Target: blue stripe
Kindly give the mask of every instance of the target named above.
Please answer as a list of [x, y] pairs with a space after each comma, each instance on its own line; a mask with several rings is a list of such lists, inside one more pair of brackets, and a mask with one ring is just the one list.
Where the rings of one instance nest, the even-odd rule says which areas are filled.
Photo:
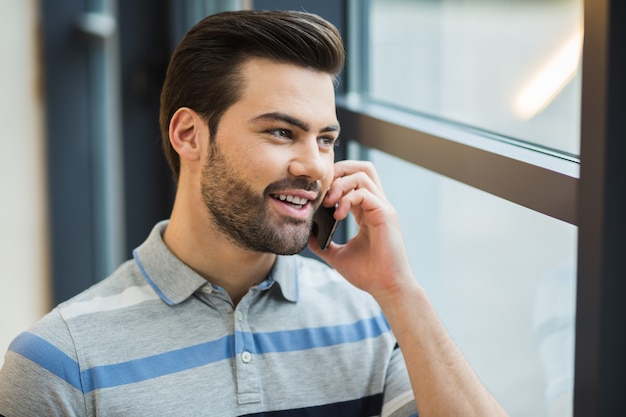
[[223, 360], [232, 357], [232, 336], [225, 336], [217, 340], [126, 362], [111, 365], [97, 366], [81, 372], [85, 385], [84, 392], [90, 392], [94, 390], [134, 383], [187, 370]]
[[116, 364], [97, 366], [81, 371], [77, 362], [47, 341], [31, 333], [24, 333], [16, 338], [10, 347], [11, 350], [22, 355], [58, 376], [76, 388], [86, 393], [96, 390], [139, 382], [207, 365], [216, 362], [232, 358], [235, 354], [233, 346], [242, 346], [252, 353], [258, 354], [304, 350], [360, 341], [369, 338], [374, 338], [389, 331], [389, 326], [382, 315], [361, 320], [351, 324], [265, 333], [238, 332], [213, 341], [142, 358]]
[[169, 305], [174, 305], [175, 303], [170, 300], [158, 287], [152, 280], [148, 274], [145, 270], [139, 258], [137, 253], [137, 249], [133, 249], [133, 257], [140, 271], [148, 283], [153, 289], [161, 299]]
[[28, 359], [62, 379], [78, 390], [82, 389], [80, 377], [79, 366], [77, 362], [65, 353], [47, 341], [38, 336], [28, 332], [24, 332], [16, 337], [9, 347], [10, 350]]
[[390, 329], [382, 315], [368, 319], [364, 319], [352, 324], [266, 333], [237, 332], [233, 335], [202, 344], [113, 365], [98, 366], [81, 372], [85, 387], [85, 392], [138, 382], [187, 370], [230, 358], [241, 352], [233, 352], [232, 346], [241, 346], [252, 353], [257, 354], [303, 350], [354, 342], [379, 336]]
[[390, 329], [382, 315], [368, 319], [364, 319], [352, 324], [266, 333], [237, 332], [233, 335], [202, 344], [113, 365], [98, 366], [81, 372], [85, 387], [85, 392], [138, 382], [191, 369], [230, 358], [236, 354], [232, 349], [233, 345], [242, 346], [252, 353], [259, 354], [303, 350], [354, 342], [379, 336]]
[[252, 334], [252, 338], [254, 339], [257, 351], [251, 352], [260, 354], [274, 352], [283, 352], [303, 350], [356, 342], [369, 338], [374, 338], [389, 331], [389, 326], [384, 317], [380, 315], [372, 318], [364, 319], [350, 324], [313, 328], [307, 328], [294, 330]]

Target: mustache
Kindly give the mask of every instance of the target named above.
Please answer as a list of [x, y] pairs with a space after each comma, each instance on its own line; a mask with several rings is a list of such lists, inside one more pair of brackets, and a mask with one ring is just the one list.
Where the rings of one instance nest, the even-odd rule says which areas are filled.
[[309, 181], [304, 178], [286, 178], [275, 182], [266, 187], [265, 192], [266, 195], [274, 194], [280, 191], [288, 189], [301, 189], [307, 191], [313, 191], [318, 195], [317, 199], [321, 198], [320, 197], [321, 191], [321, 187], [318, 181]]

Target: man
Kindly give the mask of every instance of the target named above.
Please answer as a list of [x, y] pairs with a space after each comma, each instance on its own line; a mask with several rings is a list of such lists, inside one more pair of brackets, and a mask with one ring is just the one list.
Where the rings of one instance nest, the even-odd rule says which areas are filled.
[[[177, 180], [177, 193], [170, 220], [157, 224], [148, 238], [112, 276], [60, 306], [12, 343], [0, 376], [0, 413], [7, 416], [92, 415], [229, 416], [233, 415], [317, 416], [386, 416], [435, 415], [489, 416], [506, 414], [479, 382], [447, 334], [410, 270], [396, 213], [385, 197], [373, 166], [363, 161], [334, 161], [334, 148], [340, 131], [334, 105], [334, 78], [342, 68], [344, 56], [340, 37], [334, 26], [314, 15], [292, 12], [245, 12], [224, 13], [207, 17], [188, 32], [172, 56], [161, 98], [161, 124], [165, 152]], [[336, 207], [335, 218], [344, 219], [351, 211], [360, 227], [358, 234], [346, 244], [334, 244], [323, 252], [311, 234], [312, 215], [320, 205]], [[335, 269], [296, 254], [307, 246]]]

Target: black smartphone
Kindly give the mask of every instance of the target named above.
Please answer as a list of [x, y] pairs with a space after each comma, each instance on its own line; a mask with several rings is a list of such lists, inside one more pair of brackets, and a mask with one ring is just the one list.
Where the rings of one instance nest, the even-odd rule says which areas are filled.
[[335, 207], [328, 207], [320, 206], [316, 212], [313, 219], [313, 233], [316, 237], [318, 243], [322, 250], [326, 250], [330, 244], [339, 223], [340, 222], [333, 217], [335, 211]]

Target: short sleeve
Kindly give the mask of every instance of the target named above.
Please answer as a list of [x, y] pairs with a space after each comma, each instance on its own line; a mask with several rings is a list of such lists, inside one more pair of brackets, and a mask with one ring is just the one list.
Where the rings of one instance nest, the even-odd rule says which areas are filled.
[[387, 372], [381, 417], [412, 417], [418, 415], [415, 401], [404, 359], [400, 348], [396, 344], [391, 356]]

